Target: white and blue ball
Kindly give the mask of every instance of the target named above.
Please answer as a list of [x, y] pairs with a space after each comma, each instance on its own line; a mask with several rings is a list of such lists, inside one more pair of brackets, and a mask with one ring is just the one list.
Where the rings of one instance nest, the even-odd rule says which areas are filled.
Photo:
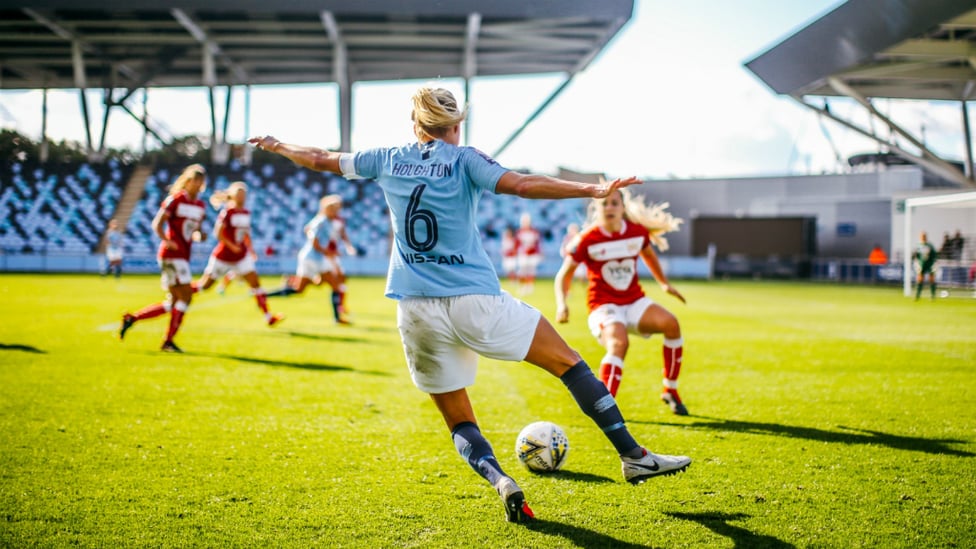
[[563, 429], [554, 423], [547, 421], [537, 421], [524, 427], [518, 435], [515, 446], [515, 453], [521, 463], [530, 470], [538, 472], [548, 472], [557, 471], [565, 464], [569, 449], [569, 441]]

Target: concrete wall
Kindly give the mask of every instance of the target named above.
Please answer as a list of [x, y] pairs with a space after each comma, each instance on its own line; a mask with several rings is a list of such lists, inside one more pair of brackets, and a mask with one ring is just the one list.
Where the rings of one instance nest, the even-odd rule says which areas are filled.
[[[689, 180], [654, 180], [646, 182], [638, 191], [654, 202], [669, 202], [671, 213], [687, 220], [700, 215], [753, 217], [770, 216], [812, 216], [817, 218], [817, 252], [820, 257], [864, 258], [876, 242], [888, 249], [893, 245], [892, 206], [896, 195], [918, 194], [922, 187], [922, 172], [913, 166], [876, 172], [833, 175]], [[678, 232], [667, 235], [670, 246], [669, 254], [691, 255], [690, 222]]]

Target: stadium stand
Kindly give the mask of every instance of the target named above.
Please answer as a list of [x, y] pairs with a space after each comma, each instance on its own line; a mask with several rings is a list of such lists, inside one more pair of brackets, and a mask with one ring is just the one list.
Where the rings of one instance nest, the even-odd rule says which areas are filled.
[[[13, 162], [0, 167], [0, 248], [5, 254], [35, 256], [85, 256], [101, 253], [108, 220], [121, 215], [120, 222], [125, 228], [123, 245], [128, 264], [134, 262], [151, 270], [159, 243], [151, 227], [152, 219], [182, 165], [128, 166], [112, 161], [104, 164], [36, 165]], [[304, 242], [303, 226], [315, 215], [320, 197], [334, 193], [343, 196], [347, 231], [360, 256], [384, 265], [391, 249], [388, 211], [380, 188], [370, 182], [351, 182], [337, 176], [311, 171], [289, 163], [269, 163], [246, 166], [232, 160], [227, 166], [209, 166], [209, 183], [203, 197], [206, 201], [213, 190], [224, 189], [233, 181], [242, 180], [249, 186], [248, 205], [253, 214], [252, 241], [261, 258], [268, 258], [267, 250], [280, 259], [293, 259]], [[527, 211], [544, 237], [543, 250], [549, 272], [559, 267], [559, 247], [567, 224], [584, 220], [585, 200], [542, 201], [485, 193], [479, 205], [480, 232], [490, 257], [500, 260], [500, 238], [504, 227], [517, 227], [520, 216]], [[204, 260], [214, 246], [212, 240], [194, 248], [194, 260]], [[218, 212], [211, 210], [203, 228], [209, 235]], [[120, 203], [126, 191], [139, 198], [130, 205]], [[135, 185], [143, 188], [126, 189], [126, 185]]]
[[33, 165], [13, 161], [0, 167], [0, 248], [6, 253], [82, 254], [95, 251], [115, 208], [132, 167], [113, 161], [103, 164]]
[[[244, 181], [249, 187], [248, 206], [252, 213], [252, 240], [255, 248], [260, 254], [270, 247], [278, 255], [294, 255], [304, 243], [303, 226], [316, 214], [319, 199], [326, 194], [338, 194], [344, 198], [344, 213], [350, 238], [362, 256], [372, 258], [388, 257], [390, 237], [388, 212], [380, 187], [369, 182], [351, 182], [337, 176], [312, 171], [290, 164], [272, 163], [248, 166], [233, 161], [226, 166], [210, 167], [208, 188], [203, 196], [206, 200], [213, 190], [224, 189], [233, 181]], [[532, 214], [534, 223], [543, 234], [546, 257], [559, 258], [558, 249], [567, 224], [584, 220], [584, 202], [579, 200], [547, 201], [529, 201], [510, 196], [485, 193], [480, 204], [481, 232], [488, 252], [497, 256], [502, 229], [506, 226], [516, 227], [523, 211]], [[171, 182], [182, 166], [160, 166], [146, 179], [144, 192], [129, 221], [126, 236], [126, 251], [133, 254], [152, 253], [158, 242], [151, 229], [151, 221]], [[195, 253], [206, 255], [212, 246], [199, 246]], [[216, 218], [216, 211], [208, 213], [209, 224]]]

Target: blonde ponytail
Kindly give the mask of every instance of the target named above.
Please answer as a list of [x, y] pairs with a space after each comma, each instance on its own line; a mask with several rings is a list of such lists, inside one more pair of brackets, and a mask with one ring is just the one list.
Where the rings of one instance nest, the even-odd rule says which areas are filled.
[[443, 135], [446, 129], [450, 128], [464, 121], [467, 115], [467, 107], [460, 109], [456, 99], [450, 91], [440, 88], [422, 87], [412, 96], [413, 108], [411, 118], [424, 133], [431, 137], [437, 137]]

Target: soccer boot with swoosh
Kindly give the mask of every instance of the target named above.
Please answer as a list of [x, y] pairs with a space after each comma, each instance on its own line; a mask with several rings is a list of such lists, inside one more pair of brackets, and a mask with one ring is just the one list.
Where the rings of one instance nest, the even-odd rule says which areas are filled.
[[635, 485], [641, 483], [650, 478], [658, 476], [668, 476], [685, 470], [690, 465], [691, 461], [690, 457], [655, 454], [644, 449], [644, 455], [640, 458], [632, 458], [622, 457], [622, 469], [625, 480]]

